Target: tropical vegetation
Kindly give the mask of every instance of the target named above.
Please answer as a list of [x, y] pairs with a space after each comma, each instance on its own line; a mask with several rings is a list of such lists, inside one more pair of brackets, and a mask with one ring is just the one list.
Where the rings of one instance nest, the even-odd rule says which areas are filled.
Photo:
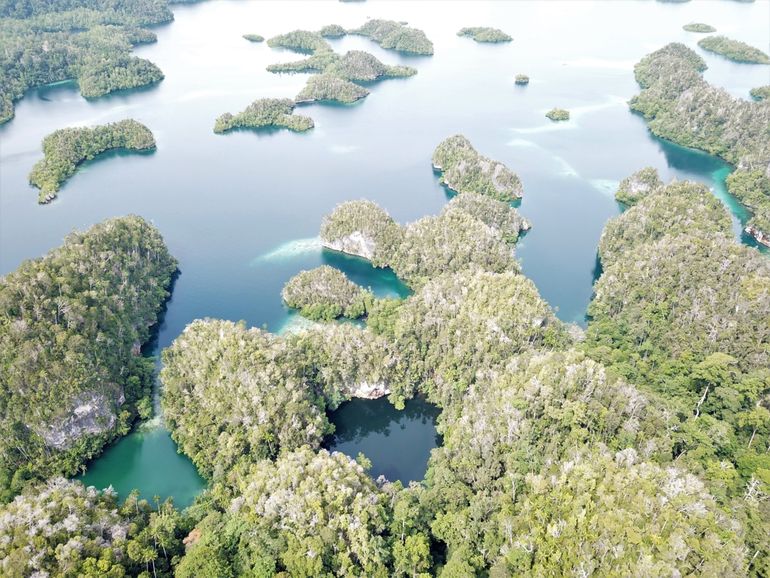
[[571, 114], [567, 110], [559, 108], [554, 108], [546, 113], [546, 117], [553, 121], [564, 121], [569, 120]]
[[690, 23], [683, 26], [684, 30], [689, 32], [704, 33], [713, 33], [717, 29], [710, 25], [703, 23]]
[[433, 45], [422, 30], [409, 27], [396, 21], [376, 19], [371, 19], [359, 28], [348, 30], [348, 34], [364, 36], [369, 38], [384, 48], [411, 54], [428, 55], [433, 55]]
[[471, 38], [477, 42], [482, 43], [498, 43], [509, 42], [513, 40], [512, 37], [501, 30], [489, 27], [464, 27], [457, 32], [458, 36]]
[[353, 319], [363, 316], [371, 306], [374, 297], [371, 291], [363, 288], [350, 281], [344, 273], [327, 265], [313, 269], [300, 272], [289, 280], [282, 291], [282, 298], [288, 306], [299, 310], [300, 314], [313, 320], [323, 320], [328, 321], [342, 316]]
[[743, 42], [735, 40], [722, 36], [710, 36], [699, 40], [698, 46], [710, 52], [718, 54], [736, 62], [762, 64], [770, 64], [770, 58], [767, 54], [756, 48]]
[[40, 189], [38, 200], [42, 205], [54, 199], [62, 184], [76, 172], [78, 166], [85, 161], [90, 160], [107, 151], [116, 150], [147, 151], [155, 149], [156, 144], [152, 132], [144, 125], [132, 119], [89, 128], [68, 128], [55, 131], [43, 139], [44, 158], [35, 164], [29, 176], [29, 183]]
[[441, 172], [441, 182], [454, 192], [461, 193], [475, 193], [488, 196], [503, 201], [512, 201], [521, 197], [523, 193], [523, 188], [519, 177], [501, 162], [495, 161], [481, 155], [476, 151], [467, 138], [462, 135], [454, 135], [441, 142], [434, 151], [432, 158], [433, 168]]
[[217, 118], [214, 127], [214, 133], [221, 134], [236, 129], [242, 128], [257, 129], [270, 127], [277, 128], [285, 128], [297, 132], [303, 132], [315, 127], [312, 118], [293, 114], [295, 102], [290, 99], [263, 98], [253, 102], [243, 111], [234, 115], [230, 113], [225, 113]]
[[82, 233], [72, 233], [62, 246], [40, 259], [24, 262], [17, 270], [0, 279], [0, 459], [0, 490], [5, 500], [30, 478], [75, 473], [80, 466], [118, 435], [125, 434], [143, 407], [147, 408], [153, 381], [153, 362], [140, 354], [142, 345], [149, 340], [152, 326], [158, 321], [177, 267], [157, 230], [137, 216], [110, 219]]

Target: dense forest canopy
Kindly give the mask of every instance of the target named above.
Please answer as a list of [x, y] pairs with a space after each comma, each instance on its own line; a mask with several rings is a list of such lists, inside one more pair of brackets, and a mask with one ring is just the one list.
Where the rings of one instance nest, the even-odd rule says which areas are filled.
[[0, 124], [13, 118], [13, 104], [30, 88], [49, 83], [72, 79], [76, 80], [84, 97], [99, 97], [114, 91], [149, 85], [163, 79], [163, 74], [157, 66], [147, 60], [132, 56], [130, 52], [134, 45], [155, 41], [155, 35], [144, 27], [173, 21], [169, 0], [134, 0], [130, 2], [119, 0], [3, 0], [0, 6]]
[[72, 233], [62, 246], [40, 259], [25, 262], [20, 268], [0, 280], [0, 479], [3, 491], [18, 488], [25, 478], [63, 473], [70, 474], [118, 434], [125, 433], [141, 409], [148, 413], [154, 364], [140, 355], [140, 346], [147, 341], [165, 301], [177, 266], [156, 229], [137, 216], [107, 220], [83, 233]]

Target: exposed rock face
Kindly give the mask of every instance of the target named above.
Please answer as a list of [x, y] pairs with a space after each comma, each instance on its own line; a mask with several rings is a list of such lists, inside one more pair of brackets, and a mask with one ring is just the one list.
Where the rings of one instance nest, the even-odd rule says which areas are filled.
[[389, 386], [384, 383], [370, 383], [363, 381], [355, 385], [350, 392], [350, 396], [355, 398], [370, 399], [377, 399], [389, 395], [391, 392]]
[[[104, 433], [110, 430], [115, 426], [117, 419], [111, 402], [105, 395], [92, 393], [84, 393], [73, 400], [71, 409], [61, 420], [39, 429], [37, 433], [43, 438], [48, 446], [60, 450], [69, 448], [74, 442], [87, 435], [96, 435]], [[122, 393], [118, 402], [124, 399]]]
[[349, 235], [333, 240], [322, 240], [322, 245], [327, 248], [338, 251], [372, 260], [374, 256], [376, 244], [374, 239], [366, 235], [360, 231], [355, 231]]

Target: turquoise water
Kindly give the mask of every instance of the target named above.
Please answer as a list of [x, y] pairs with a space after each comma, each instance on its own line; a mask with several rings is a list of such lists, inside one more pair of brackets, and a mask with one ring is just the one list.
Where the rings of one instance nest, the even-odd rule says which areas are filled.
[[[153, 354], [168, 346], [192, 319], [210, 317], [239, 320], [277, 332], [296, 322], [280, 300], [280, 289], [296, 272], [329, 262], [381, 295], [402, 296], [408, 292], [390, 273], [320, 249], [317, 237], [321, 218], [343, 200], [366, 198], [381, 204], [401, 223], [439, 212], [448, 199], [429, 163], [434, 146], [451, 134], [464, 133], [483, 154], [505, 162], [520, 175], [526, 192], [518, 210], [534, 225], [517, 248], [523, 269], [563, 320], [582, 323], [596, 273], [596, 245], [605, 222], [620, 211], [612, 196], [618, 180], [646, 165], [655, 166], [665, 180], [689, 178], [707, 183], [734, 211], [736, 232], [746, 215], [724, 192], [722, 179], [730, 168], [717, 159], [651, 137], [643, 120], [629, 111], [626, 103], [638, 90], [631, 68], [643, 55], [675, 40], [695, 48], [710, 65], [705, 78], [744, 98], [752, 87], [767, 84], [767, 67], [735, 64], [696, 48], [699, 36], [680, 29], [691, 20], [713, 23], [722, 33], [761, 47], [770, 43], [770, 4], [699, 1], [678, 4], [628, 1], [470, 2], [371, 1], [363, 3], [219, 0], [175, 8], [176, 22], [156, 28], [158, 43], [141, 47], [135, 52], [156, 62], [167, 76], [158, 86], [93, 100], [82, 99], [71, 82], [32, 90], [18, 105], [15, 119], [0, 128], [0, 274], [59, 245], [66, 234], [113, 216], [136, 213], [152, 221], [162, 232], [181, 269]], [[303, 135], [284, 131], [241, 131], [222, 136], [212, 133], [214, 119], [224, 111], [238, 112], [257, 97], [293, 97], [304, 86], [305, 75], [272, 75], [264, 69], [269, 63], [294, 59], [296, 55], [245, 41], [240, 35], [252, 31], [268, 37], [297, 28], [317, 29], [328, 23], [357, 27], [369, 16], [403, 20], [425, 30], [436, 46], [434, 57], [406, 57], [385, 50], [364, 38], [348, 37], [332, 42], [336, 50], [366, 49], [388, 64], [408, 64], [419, 71], [413, 78], [378, 82], [367, 99], [351, 107], [304, 105], [301, 112], [314, 118], [317, 127]], [[40, 139], [57, 128], [118, 120], [133, 117], [153, 129], [159, 148], [150, 155], [117, 155], [89, 164], [66, 183], [55, 203], [39, 207], [26, 175], [41, 156]], [[87, 480], [121, 489], [137, 486], [146, 497], [174, 495], [180, 503], [200, 489], [200, 480], [161, 428], [155, 433], [138, 431], [112, 447], [89, 467]], [[460, 27], [479, 24], [497, 26], [514, 36], [513, 43], [486, 46], [455, 35]], [[553, 124], [543, 114], [554, 105], [571, 110], [571, 121]], [[518, 72], [531, 76], [527, 88], [512, 84]]]

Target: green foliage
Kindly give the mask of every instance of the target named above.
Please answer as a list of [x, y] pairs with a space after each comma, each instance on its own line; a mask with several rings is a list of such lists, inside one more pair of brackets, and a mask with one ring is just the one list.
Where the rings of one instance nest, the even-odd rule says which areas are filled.
[[756, 211], [750, 223], [765, 232], [770, 232], [770, 180], [761, 169], [755, 170], [739, 170], [732, 173], [727, 177], [726, 182], [729, 192], [734, 195], [745, 205]]
[[712, 33], [716, 31], [714, 27], [704, 23], [690, 23], [683, 26], [684, 30], [689, 32], [704, 33]]
[[344, 36], [348, 33], [342, 26], [335, 24], [330, 24], [322, 27], [319, 33], [322, 37], [327, 38], [339, 38]]
[[386, 66], [371, 54], [361, 51], [349, 51], [324, 70], [324, 74], [331, 74], [350, 81], [374, 81], [383, 77], [407, 77], [416, 74], [416, 69], [406, 66]]
[[722, 36], [710, 36], [700, 40], [697, 45], [705, 50], [721, 55], [731, 60], [738, 62], [762, 64], [770, 64], [770, 58], [767, 54], [756, 48], [745, 43]]
[[546, 117], [553, 121], [566, 121], [570, 119], [570, 114], [567, 110], [559, 108], [554, 108], [546, 113]]
[[387, 531], [390, 517], [390, 505], [385, 494], [377, 487], [361, 466], [343, 454], [303, 449], [283, 455], [275, 464], [265, 461], [256, 464], [237, 478], [238, 496], [226, 505], [224, 515], [212, 514], [198, 526], [202, 537], [189, 550], [180, 568], [180, 576], [219, 576], [237, 575], [262, 576], [284, 575], [302, 577], [361, 576], [385, 578], [390, 575], [390, 551]]
[[[607, 267], [624, 254], [631, 253], [640, 246], [668, 235], [695, 233], [702, 235], [722, 235], [727, 236], [731, 233], [732, 225], [729, 214], [722, 203], [717, 199], [705, 185], [686, 181], [680, 182], [675, 181], [665, 187], [649, 186], [649, 182], [642, 187], [629, 186], [625, 179], [626, 186], [620, 190], [624, 191], [623, 198], [642, 198], [620, 216], [612, 220], [605, 226], [599, 245], [599, 254], [603, 266]], [[653, 191], [641, 196], [642, 189]]]
[[705, 62], [690, 49], [680, 44], [669, 44], [664, 48], [644, 57], [635, 67], [636, 80], [644, 89], [629, 102], [632, 109], [644, 115], [653, 133], [682, 145], [700, 149], [720, 157], [737, 166], [738, 170], [731, 177], [728, 189], [742, 199], [746, 199], [755, 215], [748, 224], [756, 229], [755, 236], [767, 235], [770, 222], [770, 196], [763, 194], [763, 180], [755, 177], [758, 171], [764, 171], [770, 162], [770, 101], [751, 102], [733, 97], [722, 89], [713, 87], [704, 81], [700, 74], [705, 68]]
[[8, 1], [0, 5], [0, 42], [4, 48], [0, 55], [0, 124], [13, 118], [13, 103], [22, 97], [30, 87], [71, 79], [77, 80], [84, 97], [98, 97], [114, 91], [144, 86], [160, 81], [164, 75], [152, 62], [129, 55], [133, 45], [155, 41], [155, 35], [144, 27], [171, 21], [173, 17], [166, 0], [138, 0], [129, 3], [125, 2], [94, 0], [26, 1]]
[[617, 576], [630, 575], [666, 575], [745, 576], [747, 567], [740, 526], [723, 514], [699, 479], [676, 468], [664, 468], [648, 463], [636, 463], [636, 451], [626, 450], [617, 453], [614, 458], [606, 452], [585, 452], [541, 472], [526, 477], [526, 496], [510, 520], [509, 549], [499, 566], [505, 573], [549, 576], [565, 573]]
[[656, 192], [663, 187], [663, 183], [660, 179], [657, 170], [652, 167], [645, 167], [627, 177], [621, 181], [615, 195], [616, 200], [623, 203], [628, 206], [631, 206], [648, 195]]
[[510, 201], [520, 198], [523, 192], [523, 188], [518, 176], [502, 163], [480, 155], [473, 147], [466, 137], [459, 135], [454, 135], [441, 142], [434, 151], [432, 161], [434, 168], [442, 172], [441, 182], [451, 189], [459, 193], [478, 193], [503, 201]]
[[750, 96], [756, 101], [761, 101], [765, 100], [770, 99], [770, 85], [764, 85], [766, 86], [757, 87], [750, 90]]
[[311, 387], [303, 374], [301, 361], [294, 359], [291, 351], [281, 339], [257, 329], [247, 330], [241, 325], [223, 321], [196, 321], [189, 325], [185, 330], [163, 354], [164, 367], [160, 375], [164, 385], [162, 401], [165, 419], [181, 450], [191, 458], [204, 476], [217, 479], [240, 461], [249, 462], [276, 457], [281, 450], [292, 450], [306, 444], [317, 448], [323, 436], [332, 430], [324, 413], [325, 402]]
[[359, 28], [347, 31], [348, 33], [367, 37], [379, 44], [384, 48], [411, 54], [433, 55], [433, 45], [422, 30], [409, 27], [395, 21], [376, 19], [371, 19]]
[[150, 327], [156, 323], [177, 266], [169, 254], [158, 231], [137, 216], [108, 220], [83, 233], [72, 233], [61, 247], [40, 259], [26, 262], [0, 281], [0, 472], [15, 472], [11, 490], [16, 492], [24, 478], [72, 473], [129, 425], [135, 416], [136, 404], [149, 394], [153, 379], [153, 363], [139, 355], [139, 347], [150, 338]]
[[485, 27], [466, 27], [461, 29], [457, 32], [457, 36], [465, 37], [469, 37], [480, 43], [496, 43], [509, 42], [513, 40], [513, 38], [501, 30], [495, 28]]
[[369, 95], [369, 90], [352, 82], [331, 74], [323, 74], [309, 77], [306, 85], [296, 97], [297, 102], [305, 102], [322, 101], [337, 102], [345, 104], [351, 104]]
[[226, 112], [215, 120], [214, 133], [221, 134], [239, 128], [251, 128], [256, 129], [268, 127], [282, 127], [297, 132], [303, 132], [315, 127], [312, 118], [293, 114], [295, 103], [290, 99], [283, 99], [263, 98], [253, 102], [243, 111], [235, 115]]
[[156, 147], [153, 134], [146, 126], [132, 119], [89, 128], [69, 128], [57, 130], [43, 139], [44, 159], [35, 164], [29, 176], [30, 183], [40, 189], [39, 203], [47, 203], [56, 197], [61, 184], [74, 174], [79, 164], [106, 151], [122, 149], [139, 151], [152, 150]]
[[56, 478], [31, 488], [0, 509], [0, 570], [8, 578], [34, 576], [78, 576], [86, 578], [118, 578], [141, 575], [150, 570], [154, 576], [171, 578], [172, 564], [182, 552], [182, 537], [187, 530], [186, 523], [169, 502], [157, 504], [154, 511], [147, 502], [131, 495], [122, 506], [118, 504], [115, 493], [110, 490], [99, 492], [92, 487], [86, 489], [81, 483]]
[[515, 84], [518, 85], [525, 85], [529, 84], [530, 79], [529, 76], [522, 74], [517, 74], [515, 78]]
[[350, 281], [344, 273], [330, 266], [322, 266], [312, 270], [299, 272], [285, 286], [282, 292], [282, 297], [288, 306], [299, 310], [302, 315], [311, 319], [329, 321], [342, 316], [353, 319], [365, 315], [374, 298], [372, 293]]
[[330, 44], [319, 34], [320, 33], [302, 30], [296, 30], [291, 32], [273, 37], [267, 40], [268, 46], [272, 48], [282, 48], [301, 53], [310, 54], [318, 52], [332, 52]]
[[256, 43], [260, 43], [264, 41], [264, 37], [258, 34], [245, 34], [244, 33], [243, 38], [251, 42]]
[[511, 207], [491, 199], [476, 198], [453, 201], [437, 216], [426, 217], [400, 228], [385, 211], [369, 201], [355, 201], [342, 204], [324, 219], [320, 236], [325, 247], [366, 258], [376, 267], [391, 267], [397, 275], [412, 287], [419, 287], [429, 279], [445, 272], [456, 272], [471, 267], [498, 272], [518, 269], [511, 244], [518, 236], [518, 231], [529, 226]]

